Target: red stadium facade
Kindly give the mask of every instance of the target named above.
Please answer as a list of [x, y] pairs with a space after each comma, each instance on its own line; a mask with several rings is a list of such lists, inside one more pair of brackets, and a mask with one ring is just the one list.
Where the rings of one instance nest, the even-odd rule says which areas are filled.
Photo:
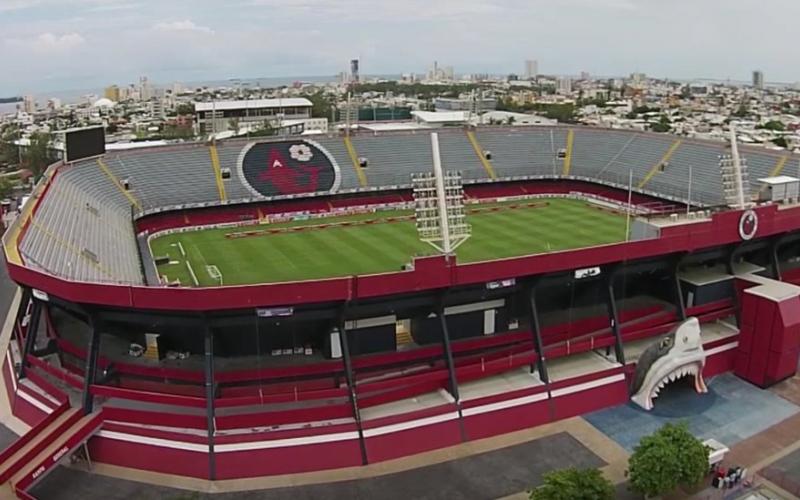
[[[65, 453], [86, 442], [93, 461], [156, 472], [216, 480], [317, 471], [375, 463], [544, 424], [627, 402], [637, 351], [690, 316], [700, 319], [706, 356], [704, 377], [730, 371], [762, 387], [794, 374], [800, 350], [800, 247], [800, 205], [763, 204], [751, 210], [706, 209], [691, 217], [682, 214], [651, 216], [656, 235], [617, 244], [462, 265], [451, 255], [415, 259], [410, 269], [382, 274], [286, 283], [198, 288], [116, 284], [69, 279], [48, 272], [26, 260], [18, 248], [59, 173], [57, 168], [37, 188], [35, 199], [5, 236], [8, 275], [19, 285], [11, 344], [2, 369], [14, 414], [33, 428], [22, 440], [60, 435], [64, 446], [41, 450], [44, 468], [19, 465], [14, 482], [21, 493]], [[256, 214], [330, 210], [334, 207], [363, 206], [411, 199], [409, 189], [393, 189], [156, 211], [135, 217], [135, 233], [234, 222]], [[628, 192], [601, 182], [562, 177], [467, 184], [468, 197], [492, 199], [532, 194], [581, 195], [625, 204]], [[143, 342], [144, 334], [157, 335], [162, 348], [191, 354], [187, 361], [129, 359], [119, 346]], [[306, 169], [303, 179], [280, 179], [295, 194], [299, 185], [339, 182]], [[633, 205], [672, 204], [640, 191], [632, 196]], [[411, 341], [402, 349], [397, 323], [406, 322]], [[311, 346], [312, 355], [297, 353], [298, 346]]]

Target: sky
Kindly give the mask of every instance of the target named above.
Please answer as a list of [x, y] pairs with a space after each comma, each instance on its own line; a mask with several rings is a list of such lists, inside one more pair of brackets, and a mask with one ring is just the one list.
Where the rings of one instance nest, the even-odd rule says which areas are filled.
[[154, 83], [184, 82], [241, 78], [333, 75], [347, 69], [349, 59], [359, 57], [363, 74], [423, 73], [436, 60], [460, 74], [483, 72], [494, 74], [523, 73], [525, 59], [538, 60], [540, 73], [568, 75], [586, 71], [595, 75], [626, 75], [635, 71], [658, 77], [748, 80], [753, 69], [762, 69], [768, 82], [800, 82], [800, 51], [796, 50], [800, 2], [794, 0], [466, 0], [0, 0], [0, 96], [75, 89], [100, 88], [113, 83], [128, 84], [146, 74]]

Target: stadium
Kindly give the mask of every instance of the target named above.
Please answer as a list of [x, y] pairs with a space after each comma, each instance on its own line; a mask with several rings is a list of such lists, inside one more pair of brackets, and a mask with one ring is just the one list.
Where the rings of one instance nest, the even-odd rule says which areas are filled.
[[699, 326], [700, 374], [676, 364], [681, 374], [696, 373], [698, 393], [704, 378], [729, 371], [763, 388], [794, 374], [800, 351], [800, 215], [796, 179], [785, 175], [800, 159], [791, 153], [643, 132], [559, 126], [447, 128], [426, 131], [319, 135], [164, 146], [86, 155], [51, 165], [3, 240], [8, 273], [19, 287], [8, 322], [13, 335], [2, 370], [14, 414], [32, 428], [2, 460], [27, 456], [2, 473], [22, 493], [66, 454], [80, 448], [96, 463], [210, 480], [289, 474], [372, 464], [536, 426], [626, 402], [645, 386], [645, 406], [657, 396], [657, 387], [634, 380], [641, 354], [693, 317]]

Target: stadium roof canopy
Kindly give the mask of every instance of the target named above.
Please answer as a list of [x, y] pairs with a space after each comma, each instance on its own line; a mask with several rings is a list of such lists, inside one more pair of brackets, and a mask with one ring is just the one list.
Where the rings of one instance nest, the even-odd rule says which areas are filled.
[[429, 129], [425, 125], [411, 122], [399, 122], [381, 123], [358, 123], [359, 128], [375, 132], [402, 131]]
[[504, 111], [489, 111], [478, 117], [476, 116], [471, 119], [475, 123], [489, 123], [491, 119], [501, 123], [509, 120], [509, 118], [513, 118], [514, 125], [541, 125], [550, 126], [557, 125], [559, 121], [532, 114], [519, 113]]
[[769, 177], [758, 179], [758, 183], [759, 182], [770, 185], [778, 185], [796, 182], [799, 180], [798, 178], [784, 175], [779, 176]]
[[439, 112], [422, 111], [412, 111], [411, 114], [419, 121], [427, 123], [434, 123], [438, 124], [449, 123], [465, 123], [469, 118], [469, 113], [465, 111]]
[[195, 103], [195, 111], [211, 111], [215, 110], [220, 111], [226, 110], [243, 109], [274, 108], [299, 107], [312, 107], [311, 101], [305, 98], [276, 98], [272, 99], [240, 100], [205, 102], [199, 102]]

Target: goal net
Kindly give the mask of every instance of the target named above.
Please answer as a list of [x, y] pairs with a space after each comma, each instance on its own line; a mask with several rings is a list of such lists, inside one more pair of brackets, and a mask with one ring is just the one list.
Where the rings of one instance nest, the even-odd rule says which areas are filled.
[[213, 265], [207, 265], [206, 268], [208, 275], [214, 280], [218, 281], [219, 285], [223, 285], [223, 278], [222, 274], [217, 266]]

